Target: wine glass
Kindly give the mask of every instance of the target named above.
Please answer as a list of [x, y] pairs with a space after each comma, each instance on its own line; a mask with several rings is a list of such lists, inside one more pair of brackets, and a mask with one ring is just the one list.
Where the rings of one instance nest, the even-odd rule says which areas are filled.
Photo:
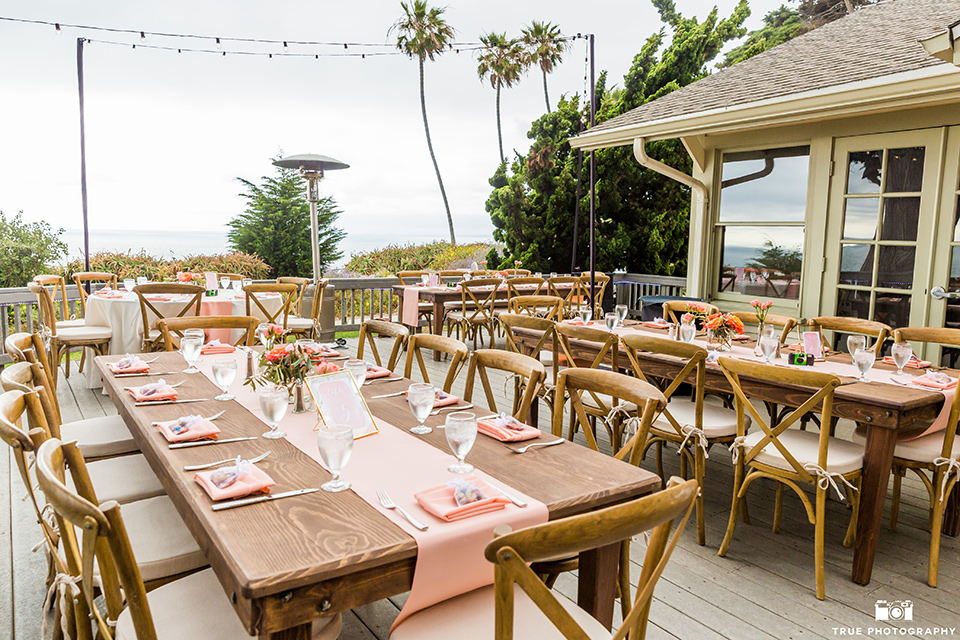
[[465, 281], [470, 281], [472, 278], [472, 274], [469, 272], [465, 272], [461, 278]]
[[425, 286], [427, 286], [429, 283], [430, 278], [429, 274], [421, 274], [420, 279], [421, 277], [421, 284]]
[[125, 278], [123, 281], [124, 288], [128, 293], [133, 291], [134, 287], [138, 284], [134, 278]]
[[557, 277], [558, 276], [557, 272], [551, 272], [550, 275], [550, 279], [553, 279]]
[[220, 286], [224, 291], [228, 290], [230, 286], [231, 282], [231, 278], [226, 276], [222, 276], [219, 280]]
[[329, 492], [340, 492], [350, 488], [351, 484], [341, 479], [340, 475], [351, 456], [354, 439], [354, 434], [351, 427], [344, 425], [332, 425], [318, 430], [318, 445], [321, 458], [324, 465], [332, 474], [334, 478], [320, 486], [322, 490]]
[[258, 338], [262, 345], [266, 348], [267, 346], [267, 334], [269, 330], [269, 323], [260, 323], [257, 327], [256, 334]]
[[148, 278], [144, 276], [138, 276], [136, 279], [136, 283], [137, 285], [141, 285], [148, 284], [149, 282]]
[[618, 326], [623, 326], [623, 323], [626, 318], [628, 313], [628, 309], [627, 305], [623, 304], [619, 304], [614, 307], [616, 314], [618, 318]]
[[364, 360], [353, 359], [345, 361], [343, 368], [350, 372], [359, 390], [362, 387], [365, 381], [367, 372], [367, 364]]
[[246, 278], [245, 277], [242, 281], [242, 286], [245, 287], [249, 286], [253, 283], [252, 279]]
[[861, 382], [867, 382], [871, 381], [865, 375], [872, 367], [875, 361], [876, 353], [873, 349], [859, 348], [854, 354], [853, 358], [856, 366], [860, 373], [860, 377], [857, 379]]
[[711, 362], [716, 362], [719, 346], [719, 342], [714, 339], [714, 331], [711, 329], [707, 329], [706, 336], [706, 347], [708, 354], [707, 360]]
[[424, 425], [424, 421], [429, 415], [433, 408], [435, 400], [435, 390], [432, 384], [425, 383], [413, 383], [408, 389], [407, 395], [408, 403], [412, 413], [419, 423], [418, 425], [410, 429], [411, 432], [421, 436], [432, 432], [432, 428]]
[[448, 415], [445, 422], [445, 431], [447, 442], [458, 461], [448, 467], [448, 471], [459, 474], [469, 473], [474, 470], [473, 466], [464, 462], [465, 457], [472, 447], [477, 437], [477, 421], [475, 413], [463, 412], [453, 412]]
[[778, 344], [778, 340], [774, 337], [765, 335], [760, 338], [759, 343], [760, 351], [768, 364], [773, 364], [773, 357], [776, 352]]
[[692, 343], [695, 337], [697, 330], [695, 324], [691, 323], [681, 323], [679, 330], [679, 339], [686, 343]]
[[608, 331], [613, 331], [617, 327], [618, 321], [618, 313], [606, 313], [604, 317], [605, 323]]
[[200, 351], [203, 345], [203, 339], [196, 336], [189, 336], [185, 335], [180, 341], [180, 352], [189, 367], [182, 372], [190, 374], [201, 372], [195, 365], [200, 355]]
[[212, 365], [212, 369], [214, 381], [222, 390], [222, 394], [215, 397], [216, 400], [225, 401], [234, 399], [234, 396], [228, 393], [229, 389], [233, 382], [237, 374], [237, 364], [236, 359], [230, 357], [214, 358]]
[[261, 391], [259, 397], [260, 407], [265, 419], [270, 427], [270, 431], [261, 435], [263, 438], [272, 439], [277, 439], [285, 437], [286, 433], [278, 430], [279, 423], [286, 413], [289, 399], [289, 392], [285, 387], [278, 386], [264, 387]]
[[859, 350], [865, 348], [866, 344], [865, 336], [859, 335], [848, 335], [846, 344], [848, 353], [852, 356]]
[[578, 309], [578, 316], [581, 322], [587, 324], [592, 320], [593, 310], [588, 306]]
[[905, 375], [904, 368], [910, 361], [913, 355], [912, 345], [907, 342], [897, 342], [892, 345], [891, 352], [894, 362], [898, 369], [897, 374], [901, 376]]

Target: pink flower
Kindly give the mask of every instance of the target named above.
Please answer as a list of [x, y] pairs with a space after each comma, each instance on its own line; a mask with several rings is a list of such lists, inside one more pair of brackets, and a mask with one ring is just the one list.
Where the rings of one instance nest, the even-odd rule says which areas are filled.
[[758, 300], [755, 299], [750, 302], [750, 305], [754, 307], [758, 307], [760, 304]]
[[689, 313], [684, 313], [681, 318], [682, 322], [687, 323], [691, 322], [695, 319], [694, 318], [693, 314], [688, 312]]

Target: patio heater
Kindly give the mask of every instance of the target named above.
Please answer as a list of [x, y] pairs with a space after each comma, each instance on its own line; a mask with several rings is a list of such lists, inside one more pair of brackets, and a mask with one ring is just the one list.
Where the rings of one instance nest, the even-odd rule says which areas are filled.
[[320, 280], [318, 212], [317, 207], [319, 200], [318, 182], [324, 175], [325, 171], [349, 168], [347, 164], [326, 156], [314, 154], [302, 154], [288, 156], [272, 162], [276, 167], [299, 170], [301, 177], [307, 181], [307, 197], [310, 204], [312, 261], [314, 283]]

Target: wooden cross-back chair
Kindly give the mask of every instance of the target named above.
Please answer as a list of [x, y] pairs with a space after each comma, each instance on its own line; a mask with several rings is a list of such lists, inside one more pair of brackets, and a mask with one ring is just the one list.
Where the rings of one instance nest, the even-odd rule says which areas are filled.
[[[786, 315], [774, 314], [768, 313], [762, 324], [775, 326], [781, 329], [778, 339], [784, 345], [788, 344], [789, 335], [794, 329], [798, 327], [798, 323], [796, 319]], [[759, 325], [760, 321], [755, 312], [732, 312], [731, 315], [735, 316], [741, 320], [745, 325]], [[798, 330], [797, 337], [798, 342], [800, 342], [800, 335]]]
[[[44, 287], [50, 296], [52, 306], [54, 312], [50, 319], [51, 322], [55, 322], [63, 326], [78, 326], [83, 324], [83, 320], [71, 317], [67, 295], [65, 278], [59, 275], [49, 274], [42, 274], [34, 276], [32, 282]], [[58, 305], [60, 310], [58, 318], [57, 310]]]
[[563, 299], [555, 296], [539, 295], [519, 295], [510, 299], [508, 305], [508, 313], [515, 314], [539, 317], [551, 321], [557, 321], [562, 318], [563, 310]]
[[329, 283], [329, 279], [320, 279], [315, 286], [308, 316], [302, 316], [301, 310], [304, 293], [313, 281], [307, 278], [307, 283], [300, 286], [296, 304], [296, 313], [291, 313], [287, 319], [287, 329], [288, 333], [310, 339], [318, 339], [320, 335], [320, 316], [326, 289]]
[[[407, 286], [420, 284], [422, 275], [429, 275], [430, 272], [426, 271], [407, 270], [405, 271], [399, 271], [396, 275], [401, 285]], [[434, 307], [432, 302], [422, 301], [418, 303], [418, 317], [427, 320], [427, 327], [433, 327], [433, 313]]]
[[186, 316], [188, 317], [165, 318], [158, 321], [157, 326], [161, 333], [162, 342], [166, 352], [180, 349], [180, 341], [185, 330], [194, 328], [206, 330], [219, 329], [236, 329], [242, 331], [241, 335], [232, 345], [237, 346], [253, 346], [256, 329], [260, 322], [258, 318], [251, 316]]
[[113, 330], [106, 326], [85, 325], [83, 319], [77, 324], [66, 325], [61, 322], [57, 322], [52, 297], [45, 286], [32, 282], [28, 284], [28, 289], [37, 296], [40, 321], [49, 335], [49, 350], [53, 360], [58, 365], [50, 371], [54, 386], [56, 386], [60, 361], [65, 358], [65, 376], [70, 377], [70, 352], [72, 348], [90, 349], [100, 356], [107, 353]]
[[[945, 429], [917, 438], [898, 442], [894, 451], [893, 472], [894, 482], [889, 525], [890, 530], [896, 529], [901, 491], [902, 479], [908, 469], [916, 474], [922, 481], [928, 493], [930, 509], [930, 538], [927, 582], [930, 587], [937, 587], [940, 543], [945, 511], [952, 493], [956, 499], [960, 457], [960, 440], [956, 438], [960, 416], [960, 393], [955, 393]], [[927, 343], [960, 348], [960, 328], [906, 327], [895, 330], [894, 341]], [[856, 435], [865, 438], [862, 429], [858, 429]]]
[[[593, 315], [594, 318], [602, 319], [603, 300], [608, 286], [611, 280], [609, 276], [600, 272], [594, 272], [595, 293]], [[580, 275], [584, 300], [590, 299], [590, 273], [588, 272]]]
[[[499, 316], [500, 323], [504, 328], [507, 350], [512, 352], [530, 356], [538, 360], [544, 365], [550, 381], [544, 381], [538, 392], [538, 396], [544, 400], [552, 412], [554, 407], [553, 396], [557, 380], [557, 367], [559, 348], [555, 332], [555, 322], [540, 317], [510, 313], [504, 313]], [[533, 347], [527, 348], [519, 341], [514, 333], [514, 329], [525, 329], [537, 332], [541, 335]]]
[[[789, 428], [798, 424], [803, 416], [819, 408], [822, 424], [830, 424], [835, 389], [841, 384], [837, 375], [812, 370], [790, 369], [723, 356], [719, 358], [719, 364], [735, 395], [738, 421], [738, 435], [731, 446], [734, 459], [734, 479], [733, 498], [727, 530], [717, 555], [725, 556], [732, 541], [741, 505], [752, 482], [760, 478], [768, 478], [777, 482], [773, 531], [778, 532], [781, 522], [784, 486], [792, 489], [801, 500], [809, 521], [815, 528], [815, 573], [817, 598], [823, 600], [825, 596], [824, 542], [827, 492], [833, 487], [842, 500], [839, 485], [843, 485], [852, 504], [852, 515], [843, 544], [849, 547], [853, 542], [859, 505], [859, 493], [864, 451], [863, 446], [830, 436], [830, 429], [822, 428], [816, 433]], [[810, 388], [813, 392], [804, 402], [774, 425], [766, 421], [743, 390], [741, 377]], [[748, 412], [759, 429], [747, 434], [745, 417]], [[801, 486], [811, 484], [815, 491], [815, 505]]]
[[712, 304], [704, 302], [681, 300], [669, 300], [662, 303], [663, 313], [663, 319], [670, 323], [676, 324], [680, 322], [680, 317], [688, 311], [688, 304], [692, 302], [703, 306], [706, 310], [707, 315], [711, 315], [719, 312], [719, 308]]
[[410, 336], [410, 330], [405, 325], [381, 320], [368, 320], [361, 325], [357, 353], [357, 359], [363, 359], [365, 346], [368, 342], [377, 366], [384, 366], [376, 344], [376, 338], [384, 336], [393, 337], [393, 345], [386, 366], [390, 371], [394, 371], [400, 359], [400, 355], [406, 347]]
[[569, 317], [577, 315], [575, 309], [584, 299], [584, 293], [582, 285], [582, 280], [577, 276], [558, 276], [547, 279], [547, 295], [559, 297], [563, 299], [563, 311], [564, 317]]
[[302, 306], [304, 295], [308, 286], [314, 281], [310, 278], [286, 276], [288, 277], [278, 277], [275, 281], [279, 284], [293, 284], [298, 287], [298, 291], [295, 302], [292, 306], [291, 312], [298, 316], [302, 316]]
[[[486, 546], [485, 557], [495, 565], [494, 584], [442, 602], [412, 615], [400, 623], [391, 634], [391, 640], [431, 640], [435, 638], [489, 639], [506, 640], [551, 637], [563, 637], [568, 639], [619, 640], [644, 638], [654, 589], [678, 543], [691, 511], [697, 489], [694, 482], [674, 478], [664, 491], [585, 514], [560, 519], [496, 537]], [[529, 565], [561, 554], [570, 556], [637, 536], [645, 532], [651, 532], [632, 608], [617, 632], [612, 632], [569, 600], [554, 595]]]
[[402, 285], [413, 285], [421, 283], [421, 275], [428, 275], [432, 272], [424, 270], [405, 270], [397, 272], [396, 276]]
[[238, 281], [242, 281], [244, 278], [242, 274], [237, 273], [221, 272], [217, 272], [216, 274], [218, 285], [220, 280], [220, 279], [225, 277], [230, 279], [232, 283], [233, 282]]
[[517, 296], [530, 295], [539, 295], [546, 282], [544, 278], [531, 276], [524, 276], [520, 277], [512, 278], [506, 280], [509, 300]]
[[[251, 284], [244, 287], [246, 310], [246, 315], [258, 317], [264, 322], [279, 325], [286, 329], [292, 305], [297, 294], [297, 285], [291, 284], [261, 283], [263, 284]], [[281, 296], [281, 304], [272, 313], [259, 298], [257, 294], [277, 294]]]
[[[662, 460], [662, 449], [665, 444], [676, 445], [681, 458], [681, 476], [688, 477], [688, 468], [693, 470], [694, 479], [702, 490], [704, 486], [706, 463], [711, 448], [718, 443], [729, 444], [736, 438], [738, 421], [736, 412], [723, 406], [705, 403], [706, 350], [699, 346], [661, 337], [630, 333], [622, 337], [623, 347], [635, 376], [645, 381], [639, 353], [655, 353], [677, 358], [683, 366], [662, 391], [668, 402], [667, 406], [651, 427], [646, 441], [641, 444], [643, 457], [651, 446], [656, 445], [656, 462], [658, 474], [665, 481]], [[699, 545], [705, 545], [705, 518], [703, 491], [697, 497], [697, 535]], [[674, 397], [677, 392], [691, 382], [693, 378], [691, 397]], [[751, 421], [746, 415], [745, 431], [749, 429]]]
[[[187, 315], [199, 316], [202, 297], [205, 291], [204, 286], [175, 283], [154, 283], [135, 286], [133, 290], [138, 297], [140, 304], [143, 333], [144, 352], [159, 350], [162, 346], [162, 335], [156, 325], [160, 319], [171, 317], [183, 317]], [[175, 313], [162, 313], [154, 305], [150, 297], [167, 295], [187, 296], [186, 300], [182, 302]]]
[[478, 334], [482, 345], [482, 330], [486, 328], [490, 337], [490, 348], [495, 347], [496, 317], [494, 307], [501, 281], [495, 278], [484, 278], [461, 282], [461, 303], [447, 312], [446, 317], [448, 337], [456, 327], [458, 338], [462, 337], [465, 341], [468, 336], [472, 336], [474, 349], [476, 349]]
[[107, 272], [79, 272], [73, 274], [72, 278], [78, 289], [80, 297], [82, 315], [86, 317], [86, 303], [88, 295], [85, 284], [102, 284], [110, 287], [116, 291], [118, 284], [118, 279], [116, 274]]
[[470, 354], [464, 401], [471, 402], [475, 385], [476, 377], [480, 378], [488, 406], [494, 413], [499, 413], [487, 370], [497, 370], [506, 372], [508, 376], [505, 382], [505, 388], [512, 378], [514, 389], [511, 413], [518, 420], [528, 422], [531, 405], [538, 394], [539, 389], [546, 377], [546, 372], [542, 363], [532, 357], [517, 353], [493, 349], [477, 349]]
[[450, 393], [455, 380], [466, 361], [469, 355], [469, 350], [463, 342], [450, 337], [432, 334], [413, 334], [407, 342], [407, 352], [404, 373], [404, 377], [411, 379], [413, 370], [413, 364], [416, 359], [424, 383], [430, 383], [429, 375], [422, 352], [425, 349], [446, 354], [451, 357], [448, 369], [441, 388], [445, 393]]
[[[80, 472], [85, 464], [73, 444], [52, 439], [42, 443], [37, 452], [37, 476], [41, 487], [57, 518], [69, 578], [79, 579], [79, 596], [65, 599], [71, 604], [78, 639], [113, 638], [120, 640], [148, 640], [202, 637], [215, 633], [220, 638], [250, 638], [226, 596], [217, 578], [210, 568], [179, 577], [150, 591], [142, 578], [144, 565], [138, 563], [138, 555], [146, 550], [133, 542], [135, 505], [120, 505], [113, 501], [99, 502]], [[330, 616], [315, 624], [313, 639], [331, 640], [340, 634], [340, 616]], [[157, 514], [190, 536], [171, 503], [172, 513]], [[98, 586], [103, 597], [106, 615], [101, 614], [94, 602], [95, 590]], [[76, 489], [66, 486], [65, 479], [68, 470], [73, 478]], [[163, 497], [152, 500], [170, 500]]]
[[[821, 343], [825, 345], [830, 344], [824, 339], [823, 331], [827, 330], [836, 333], [858, 334], [870, 338], [875, 338], [872, 346], [868, 345], [879, 357], [887, 338], [893, 333], [893, 329], [888, 325], [880, 322], [858, 318], [833, 316], [835, 317], [816, 317], [808, 320], [809, 329], [820, 333]], [[841, 345], [834, 344], [835, 351]], [[839, 339], [835, 334], [834, 338]]]
[[521, 276], [523, 277], [532, 275], [530, 269], [514, 268], [509, 269], [502, 269], [503, 272], [510, 276]]

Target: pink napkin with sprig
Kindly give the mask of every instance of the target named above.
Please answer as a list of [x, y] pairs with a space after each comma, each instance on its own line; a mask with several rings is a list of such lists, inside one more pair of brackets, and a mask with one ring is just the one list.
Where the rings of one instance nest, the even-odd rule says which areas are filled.
[[433, 515], [447, 522], [451, 522], [503, 509], [510, 501], [490, 487], [487, 483], [473, 476], [467, 477], [417, 493], [415, 497], [420, 506]]
[[195, 481], [199, 484], [214, 501], [243, 497], [255, 493], [269, 493], [269, 488], [275, 484], [271, 477], [248, 461], [238, 456], [234, 465], [208, 471], [198, 472], [194, 477]]
[[503, 442], [518, 442], [537, 438], [541, 435], [541, 431], [534, 427], [524, 424], [512, 416], [502, 413], [501, 415], [478, 420], [477, 424], [479, 432]]
[[205, 419], [198, 415], [187, 415], [171, 421], [160, 422], [156, 425], [169, 443], [203, 440], [216, 440], [220, 431], [211, 421]]

